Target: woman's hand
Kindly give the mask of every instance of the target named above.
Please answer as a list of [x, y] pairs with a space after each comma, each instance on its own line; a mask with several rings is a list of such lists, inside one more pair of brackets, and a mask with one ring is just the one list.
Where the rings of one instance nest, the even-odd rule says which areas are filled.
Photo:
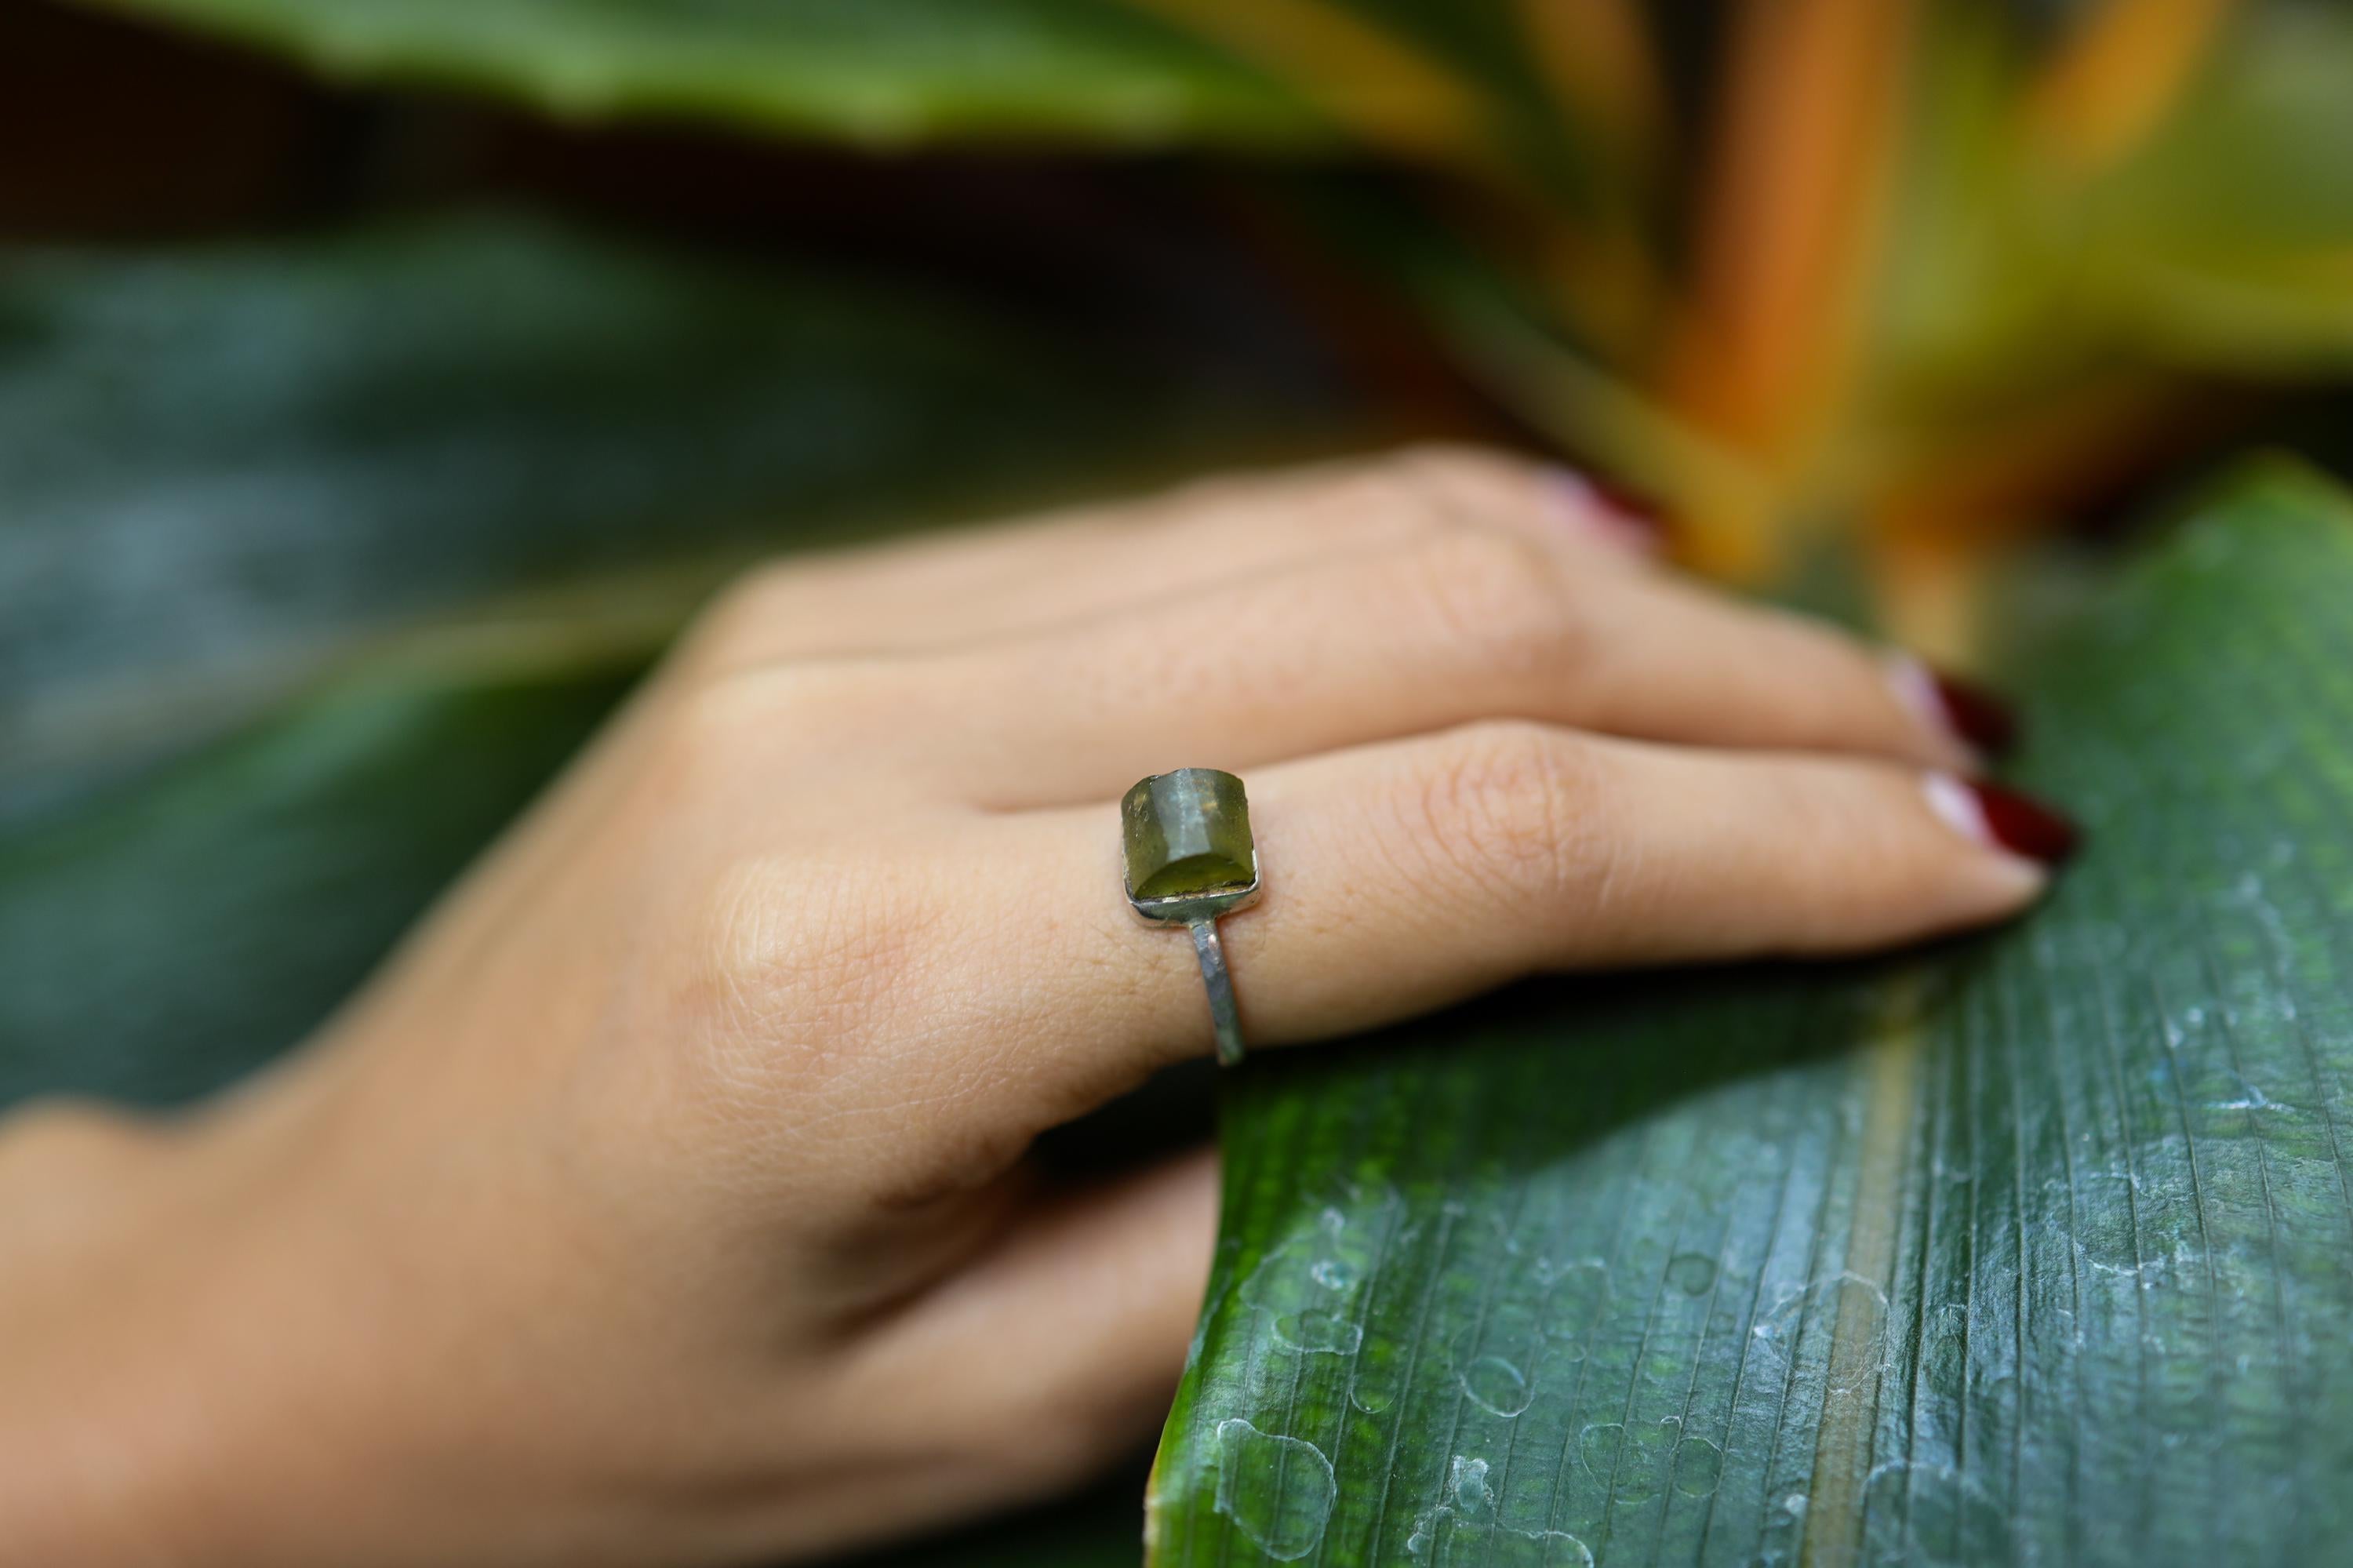
[[1955, 780], [1974, 758], [1927, 676], [1818, 624], [1730, 602], [1666, 576], [1575, 481], [1499, 456], [1425, 453], [1276, 478], [1215, 482], [1139, 504], [764, 571], [730, 594], [556, 789], [480, 864], [310, 1049], [223, 1104], [161, 1128], [59, 1108], [27, 1113], [0, 1145], [0, 1516], [27, 1563], [669, 1564], [776, 1560], [915, 1530], [1066, 1487], [1148, 1435], [1162, 1414], [1194, 1319], [1212, 1239], [1216, 1171], [1205, 1152], [1089, 1190], [1055, 1190], [1024, 1162], [1033, 1138], [1211, 1044], [1191, 947], [1135, 921], [1121, 891], [1117, 797], [1145, 773], [1206, 765], [1247, 778], [1268, 891], [1224, 931], [1251, 1046], [1303, 1045], [1438, 1006], [1529, 971], [1868, 949], [2002, 917], [2037, 896], [2058, 825]]

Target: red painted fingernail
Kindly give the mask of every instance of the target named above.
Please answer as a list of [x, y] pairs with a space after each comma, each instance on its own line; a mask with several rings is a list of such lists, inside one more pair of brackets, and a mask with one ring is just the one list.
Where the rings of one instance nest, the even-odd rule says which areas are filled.
[[1896, 661], [1893, 677], [1901, 695], [1916, 711], [1979, 754], [1994, 758], [2007, 753], [2015, 744], [2020, 726], [2010, 705], [1983, 686], [1934, 668], [1905, 654]]
[[1985, 687], [1947, 673], [1931, 669], [1928, 673], [1932, 689], [1946, 722], [1957, 734], [1989, 755], [1999, 756], [2012, 748], [2018, 735], [2018, 721], [2011, 706]]
[[1588, 480], [1596, 498], [1619, 526], [1644, 542], [1649, 549], [1662, 549], [1669, 542], [1670, 531], [1663, 511], [1653, 502], [1608, 482]]
[[1668, 543], [1668, 529], [1658, 508], [1617, 487], [1567, 468], [1554, 468], [1551, 480], [1563, 503], [1563, 510], [1575, 523], [1618, 546], [1647, 555], [1662, 554]]
[[1940, 816], [1979, 842], [2049, 865], [2067, 860], [2078, 847], [2082, 834], [2074, 822], [2057, 810], [2025, 794], [1991, 782], [1960, 779], [1948, 775], [1932, 775], [1926, 783], [1931, 803]]

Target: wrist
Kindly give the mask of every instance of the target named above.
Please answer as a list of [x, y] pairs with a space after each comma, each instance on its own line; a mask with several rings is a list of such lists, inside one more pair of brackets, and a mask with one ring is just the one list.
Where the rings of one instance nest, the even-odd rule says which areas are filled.
[[58, 1568], [80, 1564], [257, 1563], [255, 1527], [286, 1507], [282, 1381], [300, 1374], [296, 1344], [317, 1338], [316, 1325], [293, 1320], [301, 1301], [276, 1288], [270, 1213], [279, 1154], [241, 1106], [179, 1122], [153, 1121], [74, 1106], [39, 1106], [0, 1120], [0, 1246], [10, 1261], [0, 1279], [0, 1517], [8, 1520], [10, 1550]]

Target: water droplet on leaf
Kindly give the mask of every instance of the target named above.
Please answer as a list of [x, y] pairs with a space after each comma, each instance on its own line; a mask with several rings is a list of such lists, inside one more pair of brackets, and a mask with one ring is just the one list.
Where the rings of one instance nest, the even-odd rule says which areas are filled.
[[1216, 1509], [1270, 1558], [1290, 1562], [1310, 1553], [1322, 1540], [1337, 1490], [1331, 1461], [1313, 1443], [1263, 1433], [1245, 1419], [1230, 1418], [1219, 1423]]
[[1532, 1389], [1527, 1378], [1518, 1366], [1498, 1355], [1477, 1356], [1461, 1367], [1457, 1377], [1466, 1395], [1482, 1407], [1497, 1415], [1514, 1416], [1525, 1411], [1532, 1399]]
[[1321, 1310], [1310, 1310], [1277, 1319], [1278, 1337], [1294, 1348], [1308, 1351], [1349, 1354], [1358, 1350], [1362, 1340], [1362, 1327]]
[[1685, 1253], [1675, 1255], [1667, 1266], [1666, 1276], [1669, 1284], [1684, 1294], [1694, 1296], [1705, 1293], [1715, 1282], [1717, 1266], [1710, 1259], [1697, 1253]]
[[1705, 1438], [1687, 1437], [1681, 1444], [1675, 1456], [1674, 1489], [1684, 1495], [1696, 1498], [1708, 1496], [1715, 1490], [1721, 1478], [1723, 1453], [1718, 1446]]

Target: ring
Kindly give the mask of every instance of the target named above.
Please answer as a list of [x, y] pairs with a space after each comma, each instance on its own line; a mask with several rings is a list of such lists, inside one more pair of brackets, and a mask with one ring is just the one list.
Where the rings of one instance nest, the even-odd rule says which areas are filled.
[[1208, 768], [1185, 768], [1145, 778], [1128, 790], [1121, 802], [1126, 895], [1135, 913], [1149, 922], [1189, 927], [1208, 994], [1219, 1065], [1232, 1066], [1242, 1061], [1244, 1050], [1231, 984], [1217, 927], [1218, 917], [1255, 902], [1261, 890], [1258, 863], [1243, 782], [1232, 774]]

